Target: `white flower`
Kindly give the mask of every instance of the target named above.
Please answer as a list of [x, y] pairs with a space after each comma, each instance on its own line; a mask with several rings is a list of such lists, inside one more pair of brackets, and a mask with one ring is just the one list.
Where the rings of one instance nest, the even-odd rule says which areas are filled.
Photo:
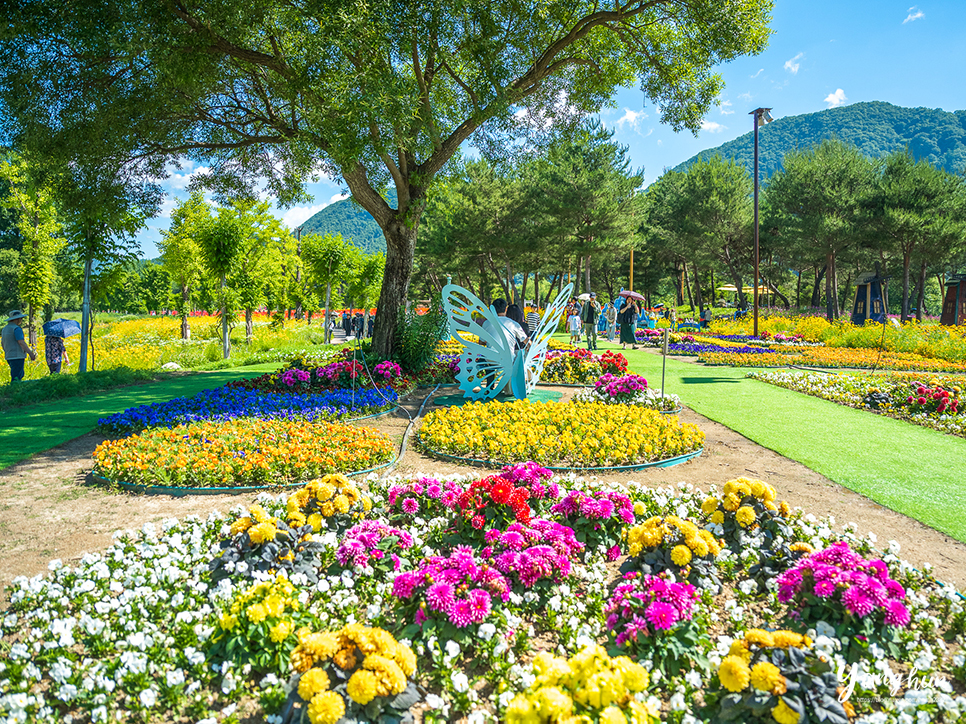
[[696, 689], [700, 689], [703, 682], [700, 674], [696, 669], [691, 669], [685, 674], [684, 678], [687, 684]]
[[446, 641], [445, 649], [446, 655], [451, 658], [455, 657], [459, 654], [461, 650], [460, 646], [457, 642], [453, 640]]
[[681, 711], [688, 708], [684, 698], [683, 692], [679, 691], [670, 697], [669, 704], [670, 708], [674, 711]]
[[493, 624], [489, 623], [482, 623], [478, 628], [478, 634], [480, 638], [486, 641], [490, 640], [494, 636], [496, 632], [496, 628]]
[[742, 581], [739, 585], [739, 590], [746, 595], [751, 595], [757, 588], [757, 584], [753, 579], [749, 579]]
[[149, 688], [148, 689], [142, 690], [139, 695], [139, 699], [142, 706], [149, 709], [155, 705], [157, 698], [156, 692], [153, 689]]
[[469, 690], [469, 682], [465, 673], [458, 671], [452, 674], [451, 679], [452, 686], [455, 691], [461, 693], [465, 692]]

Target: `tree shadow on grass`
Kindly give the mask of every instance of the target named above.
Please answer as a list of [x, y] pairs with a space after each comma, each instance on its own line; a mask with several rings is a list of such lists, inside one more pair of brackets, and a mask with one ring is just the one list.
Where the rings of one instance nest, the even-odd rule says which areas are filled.
[[737, 383], [741, 382], [741, 379], [726, 377], [682, 377], [681, 380], [682, 384], [698, 384], [721, 383]]

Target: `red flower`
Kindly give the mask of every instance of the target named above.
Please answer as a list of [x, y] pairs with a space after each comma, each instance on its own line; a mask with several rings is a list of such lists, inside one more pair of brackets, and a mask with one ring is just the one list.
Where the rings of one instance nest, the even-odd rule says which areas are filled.
[[925, 405], [927, 401], [928, 400], [924, 397], [919, 397], [917, 401], [919, 405]]
[[483, 515], [477, 514], [471, 519], [471, 524], [474, 529], [480, 530], [484, 527], [485, 519]]
[[513, 486], [507, 481], [501, 479], [500, 481], [493, 485], [490, 491], [490, 494], [492, 498], [496, 503], [503, 504], [507, 503], [513, 490]]

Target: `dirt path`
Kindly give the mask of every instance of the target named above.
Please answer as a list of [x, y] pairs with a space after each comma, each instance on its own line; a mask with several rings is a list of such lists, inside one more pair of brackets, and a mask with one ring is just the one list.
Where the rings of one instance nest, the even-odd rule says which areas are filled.
[[[189, 515], [207, 516], [213, 509], [225, 512], [235, 505], [248, 503], [254, 495], [178, 497], [111, 493], [89, 483], [91, 452], [104, 438], [91, 433], [0, 472], [0, 586], [7, 586], [16, 576], [44, 573], [50, 559], [77, 560], [83, 553], [107, 547], [115, 530], [141, 527], [145, 522]], [[882, 545], [892, 538], [902, 544], [901, 556], [916, 566], [928, 562], [934, 566], [936, 577], [966, 591], [966, 546], [903, 515], [894, 512], [823, 477], [801, 465], [764, 448], [725, 427], [686, 409], [680, 419], [697, 424], [706, 434], [706, 448], [701, 457], [679, 466], [618, 475], [600, 475], [601, 479], [623, 482], [634, 480], [653, 486], [688, 482], [703, 488], [743, 475], [758, 477], [771, 483], [788, 502], [818, 516], [834, 515], [839, 526], [850, 521], [857, 524], [859, 534], [876, 533]], [[411, 443], [394, 471], [406, 475], [418, 473], [437, 476], [456, 472], [481, 474], [481, 470], [433, 460], [414, 450]], [[383, 430], [399, 443], [409, 421], [406, 413], [415, 416], [426, 393], [422, 392], [393, 415], [361, 423]], [[424, 411], [433, 408], [431, 400]]]

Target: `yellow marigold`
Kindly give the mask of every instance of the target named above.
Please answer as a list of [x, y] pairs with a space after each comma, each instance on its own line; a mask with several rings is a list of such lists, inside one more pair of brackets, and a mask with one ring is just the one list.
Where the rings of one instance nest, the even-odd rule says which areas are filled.
[[397, 643], [393, 658], [398, 664], [406, 677], [411, 677], [415, 673], [417, 665], [417, 660], [415, 655], [411, 648], [405, 645]]
[[318, 513], [313, 513], [307, 517], [306, 523], [312, 526], [314, 532], [318, 533], [321, 529], [323, 524], [322, 516]]
[[724, 524], [724, 517], [723, 512], [719, 510], [711, 514], [710, 520], [713, 524], [720, 525]]
[[766, 484], [763, 498], [765, 501], [772, 502], [777, 499], [777, 491], [772, 485]]
[[371, 511], [372, 507], [372, 503], [371, 499], [366, 495], [361, 496], [361, 500], [363, 507], [364, 512], [367, 513]]
[[294, 629], [294, 624], [290, 621], [282, 621], [270, 628], [270, 637], [273, 642], [280, 643], [289, 637], [292, 633]]
[[339, 494], [333, 500], [333, 505], [336, 511], [343, 514], [348, 512], [351, 506], [349, 499], [344, 495]]
[[226, 631], [232, 631], [238, 622], [237, 616], [232, 615], [224, 612], [219, 618], [218, 623], [221, 628]]
[[629, 692], [639, 692], [645, 690], [649, 683], [649, 675], [647, 671], [644, 667], [625, 656], [622, 656], [613, 658], [612, 663], [615, 669], [621, 674], [624, 685]]
[[299, 672], [304, 672], [310, 669], [314, 665], [314, 660], [312, 656], [303, 646], [300, 645], [295, 647], [290, 655], [290, 662], [294, 671]]
[[536, 708], [526, 696], [522, 694], [518, 694], [510, 703], [507, 707], [504, 713], [504, 717], [507, 724], [539, 724], [541, 720], [539, 712]]
[[298, 511], [288, 513], [287, 521], [291, 528], [299, 528], [306, 525], [306, 516], [302, 513]]
[[740, 505], [741, 499], [738, 495], [731, 493], [726, 495], [722, 503], [722, 504], [726, 511], [732, 512], [736, 511]]
[[749, 506], [742, 506], [736, 511], [735, 518], [739, 525], [746, 528], [756, 521], [756, 517], [755, 512], [753, 508]]
[[407, 681], [404, 673], [397, 663], [391, 659], [371, 653], [363, 662], [363, 668], [370, 670], [375, 674], [380, 684], [380, 695], [400, 694], [406, 687]]
[[791, 509], [787, 501], [782, 501], [779, 505], [779, 510], [780, 514], [784, 517], [788, 517], [791, 513]]
[[725, 688], [734, 693], [740, 692], [746, 689], [750, 682], [751, 673], [748, 665], [743, 658], [737, 656], [729, 655], [723, 659], [718, 672], [721, 683]]
[[355, 655], [355, 645], [342, 648], [336, 652], [332, 658], [334, 664], [345, 671], [348, 671], [356, 667], [357, 659]]
[[328, 675], [323, 669], [317, 668], [312, 668], [307, 671], [301, 676], [298, 687], [298, 693], [301, 698], [306, 701], [311, 701], [315, 695], [329, 689], [330, 685], [330, 680]]
[[308, 629], [304, 628], [298, 632], [299, 643], [312, 655], [319, 660], [327, 660], [333, 657], [339, 648], [339, 640], [337, 634], [330, 632], [322, 632], [318, 633], [312, 632]]
[[253, 520], [249, 517], [238, 518], [231, 526], [230, 533], [231, 536], [235, 536], [249, 529], [253, 524]]
[[268, 615], [268, 611], [262, 603], [257, 603], [250, 606], [246, 609], [246, 614], [250, 621], [257, 624], [265, 620]]
[[810, 544], [803, 542], [794, 542], [789, 547], [790, 552], [802, 552], [808, 554], [812, 553], [814, 549]]
[[621, 710], [614, 705], [609, 706], [600, 713], [598, 721], [602, 724], [626, 724], [627, 720], [625, 716]]
[[659, 528], [645, 531], [641, 539], [641, 542], [644, 547], [652, 548], [661, 545], [664, 539], [664, 530]]
[[777, 512], [779, 509], [777, 505], [773, 502], [769, 501], [764, 501], [763, 506], [768, 510], [772, 512]]
[[330, 501], [325, 502], [320, 505], [320, 512], [322, 516], [327, 518], [333, 516], [336, 511], [334, 503], [330, 499]]
[[762, 647], [771, 647], [775, 646], [773, 633], [760, 629], [750, 629], [745, 633], [744, 638], [745, 642], [750, 645], [756, 645]]
[[708, 555], [710, 551], [709, 545], [703, 537], [696, 537], [693, 542], [689, 543], [689, 546], [693, 552], [697, 557], [702, 558]]
[[277, 528], [270, 522], [261, 522], [249, 529], [248, 533], [250, 540], [253, 545], [257, 545], [274, 540], [277, 534]]
[[746, 663], [750, 662], [752, 654], [744, 640], [740, 639], [733, 641], [729, 649], [729, 656], [736, 656], [742, 658]]
[[311, 724], [335, 724], [345, 713], [345, 702], [340, 694], [330, 691], [326, 691], [315, 695], [310, 702], [308, 708], [308, 716]]
[[249, 510], [250, 516], [255, 522], [261, 524], [272, 520], [272, 517], [267, 514], [267, 513], [261, 505], [256, 503], [250, 506]]
[[784, 630], [780, 630], [772, 633], [772, 646], [784, 649], [791, 647], [801, 647], [804, 642], [804, 637], [800, 634], [792, 631]]
[[557, 686], [539, 688], [533, 698], [535, 704], [543, 718], [547, 721], [560, 721], [572, 715], [573, 711], [573, 700]]
[[750, 496], [752, 493], [752, 489], [751, 482], [747, 479], [739, 479], [738, 483], [735, 487], [734, 493], [740, 497]]
[[771, 709], [772, 716], [778, 724], [797, 724], [800, 719], [800, 714], [788, 706], [783, 698], [779, 698], [779, 704]]
[[321, 483], [314, 488], [314, 497], [321, 503], [325, 502], [331, 499], [335, 493], [335, 487], [328, 483]]
[[750, 487], [751, 495], [759, 499], [763, 499], [765, 492], [765, 484], [760, 480], [755, 479], [751, 481]]
[[778, 667], [768, 661], [763, 661], [756, 664], [751, 670], [751, 675], [750, 682], [753, 687], [761, 691], [777, 693], [776, 690], [781, 687], [784, 691], [785, 683], [785, 679]]
[[640, 501], [635, 502], [633, 507], [633, 511], [636, 516], [643, 516], [646, 512], [646, 507], [644, 503]]
[[711, 515], [718, 507], [719, 502], [717, 498], [712, 496], [705, 499], [701, 507], [702, 512], [706, 515]]
[[632, 699], [629, 705], [631, 712], [633, 724], [655, 724], [660, 721], [660, 710], [653, 702], [640, 702]]
[[276, 618], [281, 616], [284, 612], [286, 605], [286, 601], [279, 595], [277, 593], [273, 593], [265, 598], [264, 603], [269, 615]]
[[356, 702], [361, 705], [366, 705], [376, 697], [379, 686], [379, 680], [374, 672], [364, 669], [360, 669], [351, 676], [347, 684], [346, 693]]
[[692, 550], [685, 545], [676, 545], [671, 552], [671, 559], [677, 566], [685, 566], [692, 560]]
[[361, 496], [361, 493], [357, 487], [350, 482], [342, 488], [342, 494], [346, 496], [351, 504], [353, 504], [359, 500]]

